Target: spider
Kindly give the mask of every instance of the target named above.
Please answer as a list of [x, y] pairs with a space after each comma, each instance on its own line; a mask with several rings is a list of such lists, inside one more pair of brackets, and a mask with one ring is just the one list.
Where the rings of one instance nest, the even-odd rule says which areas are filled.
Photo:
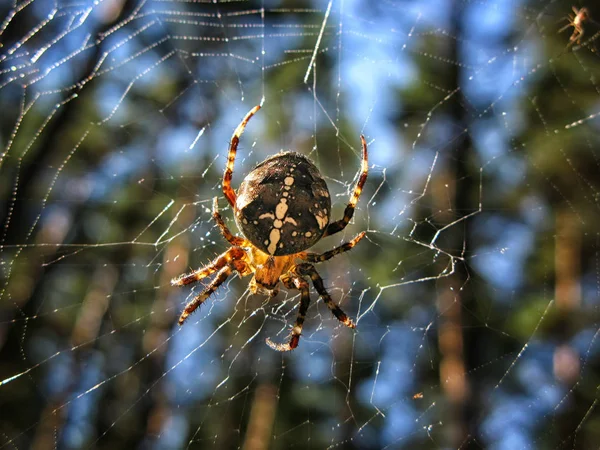
[[570, 41], [569, 46], [575, 43], [580, 44], [581, 39], [584, 33], [583, 23], [589, 19], [589, 13], [587, 8], [583, 7], [580, 9], [572, 5], [572, 10], [575, 14], [570, 14], [562, 20], [567, 20], [569, 23], [560, 29], [559, 32], [560, 33], [564, 31], [570, 27], [573, 27], [573, 32], [569, 40]]
[[330, 222], [331, 199], [326, 183], [315, 165], [304, 155], [291, 151], [281, 152], [270, 157], [258, 165], [245, 177], [236, 193], [231, 184], [234, 165], [239, 140], [249, 120], [261, 107], [257, 105], [249, 111], [233, 133], [229, 146], [228, 158], [223, 178], [223, 193], [233, 209], [235, 220], [244, 237], [239, 237], [232, 234], [220, 215], [217, 198], [213, 199], [213, 217], [223, 236], [232, 246], [209, 264], [190, 273], [181, 275], [170, 282], [175, 286], [182, 286], [197, 282], [217, 272], [216, 276], [200, 294], [187, 303], [178, 321], [180, 326], [235, 270], [240, 276], [253, 275], [248, 287], [253, 294], [261, 294], [273, 297], [277, 295], [279, 282], [289, 289], [297, 289], [300, 293], [300, 302], [296, 320], [288, 342], [283, 344], [275, 343], [268, 337], [265, 342], [275, 351], [290, 351], [297, 347], [310, 301], [308, 278], [332, 313], [341, 323], [350, 328], [355, 328], [355, 324], [332, 299], [325, 287], [322, 279], [313, 264], [326, 261], [353, 248], [365, 235], [364, 231], [357, 235], [352, 240], [321, 254], [306, 251], [322, 238], [342, 231], [350, 221], [368, 175], [367, 145], [364, 136], [360, 136], [362, 147], [362, 163], [357, 183], [340, 220]]

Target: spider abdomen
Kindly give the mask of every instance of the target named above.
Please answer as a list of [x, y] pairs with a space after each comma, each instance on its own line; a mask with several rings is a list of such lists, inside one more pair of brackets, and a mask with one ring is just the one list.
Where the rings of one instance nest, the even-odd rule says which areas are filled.
[[237, 192], [237, 198], [235, 206], [235, 220], [241, 232], [250, 242], [265, 253], [276, 256], [282, 256], [300, 252], [314, 245], [322, 236], [329, 222], [331, 206], [331, 201], [327, 185], [315, 165], [304, 155], [294, 152], [281, 152], [267, 159], [255, 167], [242, 182]]

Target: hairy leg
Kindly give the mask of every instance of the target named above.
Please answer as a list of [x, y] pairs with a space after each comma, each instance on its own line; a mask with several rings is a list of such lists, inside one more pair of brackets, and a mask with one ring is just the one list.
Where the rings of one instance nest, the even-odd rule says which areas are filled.
[[335, 222], [329, 224], [323, 236], [323, 237], [334, 234], [344, 229], [351, 219], [358, 201], [364, 185], [367, 179], [368, 171], [368, 164], [367, 145], [364, 137], [362, 134], [360, 137], [362, 145], [362, 159], [360, 175], [350, 200], [345, 209], [343, 218]]
[[310, 276], [310, 277], [315, 288], [327, 306], [333, 314], [341, 323], [350, 328], [355, 328], [356, 326], [354, 323], [332, 299], [324, 286], [323, 280], [322, 279], [315, 268], [312, 264], [303, 263], [298, 265], [292, 269], [301, 276]]
[[179, 325], [182, 325], [190, 314], [194, 312], [210, 295], [215, 292], [218, 288], [231, 274], [233, 270], [232, 266], [227, 265], [220, 270], [217, 275], [202, 293], [196, 296], [194, 299], [187, 303], [178, 321]]
[[223, 237], [234, 246], [243, 247], [249, 246], [249, 243], [246, 239], [233, 235], [224, 222], [222, 217], [220, 214], [218, 206], [218, 201], [217, 197], [214, 197], [213, 202], [213, 210], [212, 212], [213, 218], [217, 224]]
[[306, 261], [314, 263], [326, 261], [341, 253], [351, 250], [367, 233], [363, 231], [350, 241], [339, 246], [329, 251], [325, 252], [321, 254], [313, 253], [306, 252], [299, 254], [299, 257], [306, 260]]
[[297, 276], [291, 275], [289, 273], [282, 276], [281, 280], [287, 288], [294, 288], [299, 290], [301, 295], [300, 304], [295, 324], [294, 324], [289, 342], [285, 344], [275, 344], [269, 337], [266, 340], [267, 345], [274, 350], [283, 352], [284, 351], [290, 351], [297, 347], [300, 339], [305, 318], [310, 302], [309, 285], [305, 280]]
[[231, 186], [232, 177], [237, 148], [241, 136], [250, 118], [260, 109], [260, 105], [257, 105], [248, 112], [242, 121], [235, 130], [232, 136], [230, 143], [226, 167], [223, 178], [223, 192], [231, 206], [235, 206], [236, 196], [235, 192]]
[[233, 247], [228, 250], [213, 260], [210, 264], [188, 274], [184, 274], [170, 281], [173, 286], [184, 286], [199, 281], [221, 269], [227, 265], [232, 261], [242, 259], [245, 255], [244, 250], [238, 247]]

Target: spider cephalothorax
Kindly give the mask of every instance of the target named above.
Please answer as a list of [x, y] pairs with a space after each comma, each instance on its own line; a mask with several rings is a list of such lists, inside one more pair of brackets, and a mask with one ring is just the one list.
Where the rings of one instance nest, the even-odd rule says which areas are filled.
[[267, 338], [267, 345], [278, 351], [289, 351], [297, 346], [310, 300], [307, 278], [311, 280], [315, 288], [332, 313], [346, 326], [354, 328], [354, 324], [331, 298], [313, 264], [327, 260], [354, 247], [365, 236], [364, 231], [350, 241], [325, 253], [317, 254], [304, 251], [324, 237], [342, 231], [350, 221], [367, 177], [368, 170], [366, 141], [362, 135], [362, 162], [359, 178], [342, 219], [329, 223], [331, 200], [327, 186], [315, 165], [306, 157], [296, 152], [281, 152], [265, 160], [252, 170], [243, 180], [237, 193], [230, 186], [238, 143], [248, 121], [261, 108], [257, 105], [248, 113], [234, 132], [230, 143], [228, 159], [223, 179], [223, 191], [234, 212], [235, 220], [245, 238], [234, 236], [225, 224], [218, 210], [217, 198], [213, 202], [213, 217], [225, 238], [231, 243], [232, 247], [206, 266], [172, 280], [173, 285], [182, 286], [201, 280], [217, 272], [217, 274], [204, 291], [187, 304], [179, 319], [180, 326], [235, 270], [242, 276], [254, 274], [249, 286], [251, 292], [273, 296], [277, 294], [279, 281], [288, 289], [298, 289], [302, 295], [296, 321], [288, 344], [276, 344]]

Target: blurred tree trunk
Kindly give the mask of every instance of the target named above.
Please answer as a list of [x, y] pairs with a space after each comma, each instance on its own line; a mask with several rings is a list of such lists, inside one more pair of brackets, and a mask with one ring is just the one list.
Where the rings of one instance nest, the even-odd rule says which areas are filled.
[[556, 238], [555, 251], [555, 296], [557, 308], [562, 312], [567, 313], [579, 307], [581, 302], [580, 273], [581, 235], [579, 228], [579, 221], [575, 215], [567, 208], [558, 206], [555, 215]]
[[[449, 409], [446, 414], [447, 435], [444, 440], [451, 448], [480, 448], [478, 426], [481, 415], [479, 389], [474, 385], [475, 379], [468, 376], [471, 371], [482, 364], [476, 347], [480, 338], [477, 323], [471, 323], [473, 315], [467, 315], [463, 312], [477, 310], [473, 289], [469, 282], [468, 256], [472, 246], [470, 218], [454, 225], [445, 232], [444, 244], [452, 256], [465, 257], [465, 260], [456, 260], [455, 273], [450, 277], [442, 278], [438, 286], [438, 307], [439, 317], [438, 338], [440, 354], [440, 383], [446, 395]], [[479, 174], [476, 168], [474, 151], [470, 135], [467, 131], [470, 121], [464, 106], [469, 103], [464, 97], [460, 82], [462, 73], [460, 45], [463, 41], [465, 10], [457, 3], [452, 8], [450, 35], [456, 38], [448, 40], [448, 60], [458, 62], [449, 65], [445, 77], [447, 90], [454, 93], [447, 102], [445, 111], [449, 119], [453, 130], [463, 130], [446, 150], [443, 161], [445, 174], [438, 177], [432, 193], [435, 198], [435, 211], [448, 211], [439, 218], [445, 223], [450, 223], [476, 210], [478, 206], [477, 198]]]
[[30, 447], [35, 450], [52, 450], [62, 442], [66, 423], [70, 415], [73, 422], [77, 408], [72, 399], [77, 397], [80, 393], [83, 372], [88, 364], [93, 364], [90, 360], [94, 352], [104, 319], [109, 306], [109, 301], [112, 296], [118, 280], [119, 270], [113, 265], [105, 265], [97, 268], [90, 280], [90, 287], [84, 299], [71, 335], [71, 343], [75, 357], [74, 362], [70, 367], [71, 371], [68, 389], [58, 396], [47, 403], [41, 414], [42, 419], [35, 429], [35, 433]]
[[[539, 75], [529, 89], [529, 97], [533, 99], [527, 112], [529, 120], [521, 135], [528, 160], [534, 163], [527, 178], [528, 183], [533, 186], [548, 212], [550, 225], [542, 224], [551, 231], [553, 222], [554, 239], [539, 240], [537, 263], [540, 269], [529, 271], [528, 285], [537, 286], [540, 297], [547, 298], [547, 283], [554, 283], [554, 304], [549, 319], [545, 320], [539, 334], [553, 348], [552, 367], [556, 388], [566, 393], [553, 417], [553, 427], [547, 430], [545, 439], [561, 443], [555, 447], [574, 449], [597, 448], [597, 423], [582, 418], [591, 416], [598, 399], [597, 378], [592, 368], [597, 364], [589, 354], [581, 354], [574, 344], [574, 338], [584, 336], [583, 330], [597, 332], [598, 328], [594, 310], [583, 301], [582, 283], [586, 278], [592, 280], [597, 275], [598, 229], [598, 157], [597, 132], [585, 124], [570, 128], [564, 126], [596, 107], [597, 102], [597, 40], [581, 47], [569, 45], [569, 33], [550, 33], [546, 42], [548, 54], [557, 55]], [[597, 33], [600, 10], [594, 1], [586, 5], [591, 21], [584, 23], [585, 34], [592, 37]], [[561, 0], [555, 7], [559, 14], [569, 14], [572, 4]], [[554, 279], [548, 277], [547, 267], [551, 267], [552, 255], [554, 260]], [[553, 139], [553, 146], [539, 144], [549, 139]]]
[[[555, 378], [569, 387], [573, 387], [580, 378], [581, 361], [579, 353], [569, 342], [576, 327], [577, 315], [581, 302], [581, 289], [580, 285], [581, 267], [580, 261], [581, 255], [581, 234], [579, 220], [570, 208], [563, 205], [557, 205], [555, 212], [555, 296], [556, 306], [559, 312], [558, 327], [556, 334], [559, 340], [553, 356], [553, 370]], [[580, 418], [577, 414], [568, 414], [560, 421], [558, 427], [558, 438], [566, 447], [574, 450], [585, 448], [585, 442], [581, 439], [577, 440], [573, 430], [577, 429]]]
[[[69, 92], [64, 94], [63, 104], [53, 115], [34, 145], [28, 151], [27, 158], [16, 157], [14, 161], [19, 161], [18, 172], [13, 189], [18, 189], [21, 193], [12, 210], [6, 209], [0, 223], [4, 226], [9, 219], [13, 225], [7, 228], [4, 243], [11, 245], [25, 241], [26, 235], [33, 224], [32, 219], [38, 212], [36, 208], [42, 204], [41, 198], [38, 205], [30, 206], [31, 198], [36, 198], [35, 190], [39, 189], [39, 180], [44, 179], [44, 173], [48, 171], [48, 167], [58, 166], [83, 135], [83, 129], [77, 139], [73, 140], [66, 135], [74, 133], [70, 125], [82, 111], [77, 111], [81, 102], [66, 101], [73, 94]], [[21, 259], [22, 268], [15, 281], [11, 282], [10, 290], [18, 291], [12, 296], [10, 308], [0, 310], [1, 317], [0, 326], [0, 350], [5, 342], [5, 336], [9, 331], [5, 324], [10, 324], [13, 315], [22, 308], [26, 316], [35, 313], [33, 309], [27, 309], [29, 300], [34, 297], [35, 290], [42, 275], [47, 276], [49, 272], [55, 270], [56, 265], [47, 265], [42, 272], [39, 258], [49, 258], [53, 256], [54, 251], [39, 252], [35, 251], [42, 256]], [[134, 1], [123, 0], [114, 4], [114, 15], [106, 17], [106, 21], [97, 32], [97, 37], [109, 30], [130, 14], [134, 7]], [[103, 56], [103, 45], [96, 45], [89, 53], [88, 59], [75, 67], [82, 67], [77, 75], [82, 87]], [[18, 22], [13, 26], [9, 26], [4, 37], [8, 42], [18, 37], [22, 31]], [[63, 230], [60, 239], [53, 239], [44, 243], [61, 244], [68, 230]], [[43, 229], [41, 235], [52, 230]], [[26, 282], [23, 282], [21, 274], [25, 274]], [[86, 91], [93, 96], [94, 89]], [[75, 215], [80, 214], [81, 209], [77, 209]], [[7, 200], [11, 196], [6, 194]]]
[[277, 407], [278, 398], [277, 395], [277, 386], [271, 383], [267, 382], [257, 386], [252, 405], [247, 429], [243, 445], [241, 450], [267, 450], [270, 446]]

